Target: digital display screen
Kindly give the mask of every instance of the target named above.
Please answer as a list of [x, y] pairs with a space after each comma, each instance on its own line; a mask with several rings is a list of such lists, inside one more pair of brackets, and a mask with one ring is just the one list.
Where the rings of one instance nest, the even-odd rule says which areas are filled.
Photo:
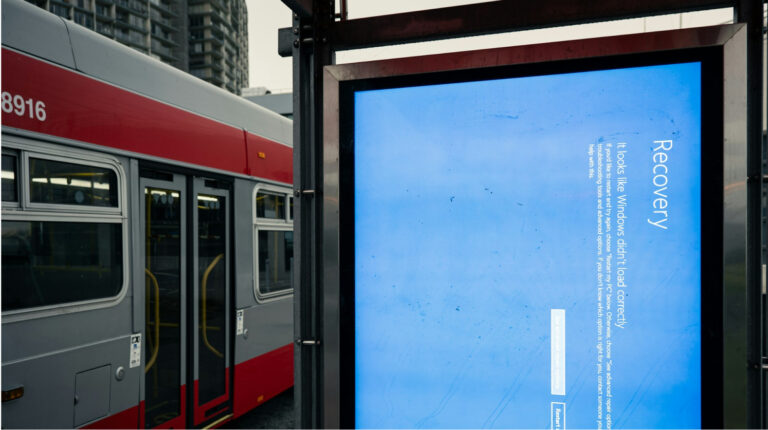
[[354, 280], [355, 426], [362, 428], [701, 428], [701, 111], [701, 62], [682, 63], [476, 81], [355, 91], [354, 96]]

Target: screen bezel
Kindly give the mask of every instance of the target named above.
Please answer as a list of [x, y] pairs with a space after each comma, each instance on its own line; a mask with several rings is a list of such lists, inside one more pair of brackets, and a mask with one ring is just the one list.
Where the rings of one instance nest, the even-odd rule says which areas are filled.
[[[398, 88], [532, 76], [553, 75], [577, 72], [693, 62], [701, 62], [702, 101], [701, 124], [701, 247], [701, 385], [702, 427], [721, 427], [722, 417], [716, 414], [721, 409], [722, 381], [711, 377], [720, 373], [722, 362], [717, 359], [722, 348], [718, 342], [722, 335], [722, 249], [721, 232], [723, 195], [711, 191], [722, 189], [722, 176], [703, 172], [722, 172], [722, 127], [717, 119], [722, 117], [722, 53], [715, 48], [698, 48], [690, 50], [564, 61], [414, 75], [344, 82], [340, 87], [340, 161], [342, 184], [340, 191], [340, 232], [341, 288], [342, 302], [341, 315], [342, 405], [343, 410], [355, 411], [355, 299], [354, 182], [354, 94], [359, 91]], [[342, 427], [354, 427], [354, 422], [342, 421]], [[342, 420], [349, 415], [354, 420], [353, 412], [349, 414], [342, 413]]]
[[[355, 427], [354, 230], [354, 97], [355, 91], [551, 74], [700, 61], [702, 65], [701, 220], [702, 253], [701, 258], [701, 341], [702, 427], [721, 428], [724, 424], [723, 398], [724, 348], [723, 234], [724, 230], [723, 203], [724, 170], [729, 170], [724, 162], [725, 155], [723, 140], [725, 124], [723, 120], [724, 100], [729, 98], [724, 92], [724, 45], [742, 28], [737, 25], [617, 37], [578, 42], [595, 47], [607, 40], [614, 49], [604, 48], [574, 54], [566, 49], [569, 42], [543, 45], [538, 53], [530, 47], [505, 48], [472, 53], [458, 53], [432, 57], [436, 60], [431, 64], [422, 57], [352, 65], [328, 66], [324, 77], [327, 89], [334, 95], [326, 98], [324, 122], [335, 126], [325, 130], [325, 202], [332, 196], [339, 197], [324, 209], [325, 221], [324, 251], [335, 250], [334, 256], [325, 255], [324, 281], [326, 292], [325, 320], [337, 315], [338, 326], [325, 326], [324, 335], [330, 342], [325, 343], [324, 387], [326, 394], [337, 390], [338, 402], [330, 401], [324, 411], [337, 413], [341, 427]], [[492, 66], [478, 57], [486, 58], [501, 50], [513, 52], [508, 61], [497, 61]], [[338, 294], [338, 301], [329, 306], [328, 294]], [[674, 42], [665, 50], [661, 35]], [[337, 242], [328, 244], [328, 233], [332, 233]], [[332, 223], [329, 230], [329, 214], [337, 217]], [[338, 157], [334, 161], [328, 156], [336, 151]]]

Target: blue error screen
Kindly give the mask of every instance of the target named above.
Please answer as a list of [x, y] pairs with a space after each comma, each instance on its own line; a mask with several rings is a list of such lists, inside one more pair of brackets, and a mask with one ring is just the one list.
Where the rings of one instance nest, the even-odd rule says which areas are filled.
[[360, 91], [354, 92], [355, 372], [355, 425], [362, 428], [699, 428], [701, 417], [701, 63], [693, 62], [571, 73]]

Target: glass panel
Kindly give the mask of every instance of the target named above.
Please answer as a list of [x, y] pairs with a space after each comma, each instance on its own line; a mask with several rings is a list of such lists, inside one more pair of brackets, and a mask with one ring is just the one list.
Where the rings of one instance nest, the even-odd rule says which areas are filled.
[[3, 154], [2, 157], [2, 201], [18, 201], [17, 186], [17, 177], [16, 156]]
[[180, 415], [181, 315], [181, 211], [180, 192], [172, 190], [145, 188], [146, 250], [145, 269], [146, 301], [146, 324], [145, 328], [147, 352], [145, 391], [146, 407], [146, 428], [154, 427]]
[[198, 279], [200, 303], [199, 344], [199, 404], [203, 404], [225, 394], [225, 362], [224, 358], [226, 342], [226, 289], [227, 263], [225, 256], [226, 248], [226, 213], [225, 198], [220, 196], [197, 195], [198, 224]]
[[293, 242], [293, 231], [272, 231], [260, 230], [258, 233], [258, 255], [259, 281], [258, 288], [260, 293], [265, 294], [291, 289], [292, 284]]
[[294, 218], [294, 200], [293, 198], [289, 198], [289, 220], [293, 220]]
[[[702, 63], [688, 63], [360, 91], [354, 93], [347, 139], [354, 139], [354, 159], [339, 175], [352, 179], [354, 210], [352, 264], [342, 268], [352, 281], [354, 329], [346, 339], [352, 339], [354, 424], [361, 428], [531, 428], [549, 426], [553, 428], [702, 428], [702, 364], [702, 333], [711, 314], [702, 313]], [[652, 212], [655, 197], [669, 210]], [[467, 146], [466, 141], [480, 139], [483, 145]]]
[[122, 254], [122, 225], [105, 223], [44, 222], [32, 221], [2, 221], [2, 310], [6, 311], [116, 296], [122, 287], [123, 279]]
[[42, 159], [30, 158], [30, 198], [32, 202], [41, 203], [80, 205], [118, 207], [117, 186], [117, 174], [110, 169]]
[[276, 219], [285, 220], [285, 204], [286, 196], [282, 194], [263, 192], [257, 192], [256, 205], [257, 217], [261, 218]]

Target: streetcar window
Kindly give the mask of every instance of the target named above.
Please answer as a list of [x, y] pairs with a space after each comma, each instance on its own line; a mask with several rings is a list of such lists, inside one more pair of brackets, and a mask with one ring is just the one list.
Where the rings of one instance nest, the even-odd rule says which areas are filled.
[[60, 204], [89, 206], [112, 207], [118, 207], [117, 186], [117, 175], [112, 169], [44, 159], [30, 158], [29, 162], [30, 192], [30, 202], [37, 203]]
[[34, 221], [2, 221], [2, 311], [6, 311], [112, 297], [120, 292], [123, 282], [123, 258], [122, 227], [121, 223], [93, 223]]
[[258, 233], [258, 261], [259, 281], [258, 286], [260, 294], [266, 294], [279, 292], [292, 289], [293, 239], [293, 232], [289, 231], [278, 231], [260, 230]]
[[261, 191], [257, 193], [256, 202], [256, 212], [258, 218], [263, 218], [285, 220], [286, 199], [286, 195], [284, 194], [273, 193]]
[[2, 201], [7, 201], [14, 202], [18, 201], [16, 156], [12, 155], [2, 154]]
[[283, 297], [289, 295], [292, 290], [293, 247], [293, 199], [288, 188], [265, 185], [257, 187], [255, 191], [254, 245], [255, 249], [254, 266], [258, 273], [254, 274], [256, 298], [261, 299], [269, 299], [275, 297]]

